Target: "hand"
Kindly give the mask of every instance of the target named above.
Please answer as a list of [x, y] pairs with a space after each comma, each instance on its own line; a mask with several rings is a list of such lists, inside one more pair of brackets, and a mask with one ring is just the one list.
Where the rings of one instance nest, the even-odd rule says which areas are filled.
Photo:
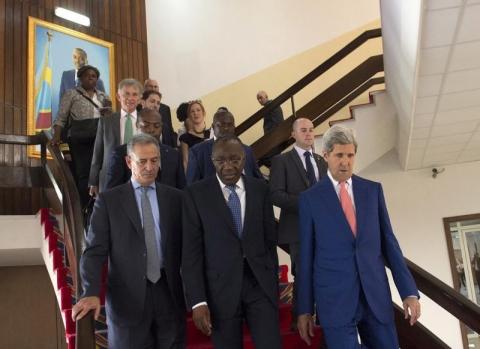
[[211, 322], [209, 309], [207, 305], [201, 305], [192, 310], [192, 318], [194, 322], [196, 327], [204, 334], [208, 336], [210, 336], [212, 332], [212, 326]]
[[93, 197], [97, 197], [99, 192], [98, 187], [99, 186], [90, 186], [89, 189], [89, 195]]
[[311, 340], [314, 336], [314, 326], [313, 319], [311, 315], [312, 314], [303, 314], [298, 316], [297, 321], [297, 326], [300, 336], [307, 344], [309, 347], [311, 344]]
[[93, 296], [89, 297], [85, 297], [80, 299], [74, 306], [72, 310], [72, 319], [74, 322], [81, 319], [86, 315], [92, 310], [96, 311], [94, 315], [96, 321], [100, 314], [101, 306], [99, 297]]
[[102, 116], [108, 115], [112, 113], [112, 108], [110, 107], [102, 107], [97, 109], [99, 110], [99, 111]]
[[53, 135], [52, 140], [51, 138], [50, 143], [53, 147], [54, 146], [58, 145], [63, 142], [61, 141], [60, 137], [60, 133], [59, 132], [55, 132]]
[[409, 315], [410, 317], [410, 325], [413, 326], [420, 316], [421, 314], [421, 307], [419, 302], [417, 298], [415, 297], [408, 297], [404, 299], [403, 304], [405, 319], [408, 319]]

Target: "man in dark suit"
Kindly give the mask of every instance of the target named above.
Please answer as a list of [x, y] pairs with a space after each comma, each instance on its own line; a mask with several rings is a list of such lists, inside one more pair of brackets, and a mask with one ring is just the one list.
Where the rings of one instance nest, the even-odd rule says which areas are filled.
[[177, 189], [155, 182], [160, 160], [160, 154], [157, 139], [145, 134], [133, 136], [128, 145], [128, 165], [132, 172], [131, 181], [107, 191], [100, 193], [96, 200], [89, 231], [86, 238], [86, 247], [80, 261], [80, 269], [83, 291], [82, 296], [72, 310], [72, 318], [76, 321], [93, 309], [97, 318], [100, 312], [100, 298], [102, 266], [108, 261], [108, 269], [106, 303], [109, 347], [117, 349], [145, 348], [168, 349], [185, 348], [185, 336], [186, 318], [183, 289], [180, 272], [182, 239], [181, 225], [182, 193]]
[[176, 134], [173, 129], [172, 121], [171, 116], [171, 111], [169, 106], [161, 102], [162, 94], [159, 89], [159, 85], [157, 81], [153, 79], [147, 79], [144, 83], [144, 92], [151, 91], [155, 91], [160, 98], [159, 102], [159, 110], [162, 120], [164, 127], [162, 134], [162, 143], [177, 148], [177, 141]]
[[136, 79], [124, 79], [119, 84], [117, 95], [117, 99], [119, 100], [121, 107], [120, 111], [107, 116], [100, 117], [98, 124], [89, 176], [90, 195], [95, 196], [101, 191], [105, 190], [105, 181], [106, 173], [109, 167], [109, 160], [114, 149], [121, 144], [125, 144], [137, 133], [136, 124], [137, 114], [136, 107], [141, 97], [142, 91], [142, 86]]
[[[389, 266], [402, 300], [406, 319], [410, 313], [410, 325], [414, 324], [420, 315], [419, 293], [392, 230], [381, 185], [352, 174], [357, 146], [352, 130], [336, 124], [324, 134], [323, 154], [328, 166], [328, 173], [320, 182], [300, 195], [299, 204], [300, 238], [300, 257], [298, 275], [298, 327], [301, 337], [309, 344], [313, 333], [312, 317], [314, 306], [329, 349], [346, 348], [395, 349], [399, 347], [394, 321], [390, 289], [384, 265]], [[362, 346], [357, 342], [360, 335]]]
[[183, 235], [182, 272], [188, 305], [193, 308], [192, 317], [197, 328], [207, 335], [211, 335], [215, 348], [237, 349], [243, 347], [242, 332], [243, 320], [246, 319], [256, 348], [281, 348], [279, 329], [278, 298], [278, 260], [276, 248], [276, 235], [272, 204], [270, 200], [268, 187], [264, 181], [242, 175], [245, 158], [244, 148], [240, 140], [232, 136], [217, 139], [213, 148], [212, 159], [215, 165], [216, 174], [192, 185], [186, 189], [183, 208]]
[[[271, 131], [284, 120], [283, 113], [281, 107], [277, 107], [269, 113], [264, 116], [264, 121], [263, 126], [264, 134], [265, 134]], [[267, 93], [264, 91], [259, 91], [257, 94], [257, 100], [260, 105], [265, 106], [271, 102], [268, 97]]]
[[[167, 145], [160, 143], [160, 168], [156, 180], [161, 183], [180, 189], [183, 189], [185, 185], [185, 175], [180, 155], [178, 151]], [[109, 164], [109, 168], [106, 177], [106, 188], [109, 189], [124, 183], [128, 181], [131, 176], [131, 172], [127, 165], [125, 158], [127, 154], [127, 145], [124, 144], [117, 147], [112, 154]], [[148, 134], [158, 140], [162, 132], [162, 121], [160, 115], [157, 111], [150, 109], [142, 109], [137, 116], [137, 129], [141, 133]]]
[[[299, 251], [298, 216], [298, 200], [299, 194], [313, 185], [326, 175], [327, 169], [327, 165], [321, 156], [313, 152], [314, 136], [314, 124], [308, 119], [304, 118], [300, 118], [294, 121], [292, 129], [292, 137], [296, 140], [292, 150], [277, 156], [273, 159], [270, 171], [270, 187], [272, 198], [272, 203], [277, 207], [281, 208], [281, 212], [278, 227], [279, 245], [285, 245], [289, 248], [292, 275], [295, 276], [297, 271]], [[295, 328], [296, 320], [296, 284], [294, 281], [293, 288], [292, 317], [292, 327]]]
[[[87, 52], [80, 48], [75, 48], [72, 54], [73, 64], [75, 69], [68, 70], [62, 72], [61, 82], [59, 92], [59, 102], [63, 96], [66, 91], [80, 86], [77, 77], [77, 73], [80, 68], [88, 63]], [[104, 82], [99, 78], [96, 85], [96, 89], [100, 91], [105, 92]]]
[[[233, 114], [231, 112], [221, 110], [216, 112], [213, 118], [212, 126], [214, 134], [214, 138], [200, 143], [196, 145], [189, 150], [189, 156], [186, 174], [187, 184], [191, 184], [195, 182], [215, 175], [215, 169], [214, 164], [212, 161], [212, 152], [214, 141], [219, 138], [230, 136], [234, 135], [235, 129], [235, 123]], [[249, 146], [243, 145], [246, 156], [244, 170], [245, 175], [263, 179], [263, 176], [259, 170], [251, 148]]]

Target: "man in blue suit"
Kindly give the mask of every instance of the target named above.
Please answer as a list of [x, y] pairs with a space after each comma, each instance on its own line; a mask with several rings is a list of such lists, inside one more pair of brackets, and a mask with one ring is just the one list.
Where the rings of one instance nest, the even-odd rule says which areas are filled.
[[[324, 134], [323, 154], [328, 166], [328, 174], [317, 184], [300, 195], [299, 204], [300, 239], [300, 259], [298, 275], [298, 329], [303, 340], [310, 343], [313, 332], [313, 320], [314, 306], [329, 349], [355, 349], [359, 348], [380, 349], [399, 349], [394, 320], [390, 289], [385, 270], [385, 264], [390, 268], [397, 288], [402, 299], [406, 318], [410, 315], [410, 325], [414, 324], [420, 315], [419, 293], [405, 262], [401, 250], [392, 230], [381, 185], [352, 174], [357, 146], [352, 130], [336, 124]], [[358, 344], [358, 334], [363, 344]]]
[[[79, 86], [79, 82], [77, 78], [77, 73], [80, 68], [86, 64], [88, 64], [87, 53], [83, 49], [79, 48], [75, 48], [72, 54], [73, 64], [75, 68], [70, 70], [63, 71], [61, 79], [61, 83], [59, 91], [59, 101], [61, 100], [65, 92], [78, 86]], [[96, 87], [99, 91], [105, 92], [104, 82], [99, 78], [97, 81], [97, 85]]]
[[[234, 135], [235, 131], [235, 123], [233, 114], [228, 111], [221, 110], [216, 112], [213, 118], [212, 128], [214, 133], [214, 138], [200, 143], [196, 145], [189, 150], [189, 156], [186, 174], [187, 185], [189, 185], [197, 181], [210, 177], [215, 176], [215, 168], [212, 159], [212, 152], [214, 141], [218, 138], [229, 137]], [[252, 151], [249, 146], [243, 145], [245, 152], [245, 162], [244, 173], [245, 175], [262, 179], [264, 178], [258, 167]]]

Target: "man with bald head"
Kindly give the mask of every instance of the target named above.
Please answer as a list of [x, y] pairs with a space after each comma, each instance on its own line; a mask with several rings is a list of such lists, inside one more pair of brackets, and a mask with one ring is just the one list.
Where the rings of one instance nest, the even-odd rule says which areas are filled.
[[[263, 129], [265, 134], [271, 131], [284, 120], [283, 113], [280, 106], [268, 113], [264, 116], [264, 120]], [[272, 102], [268, 98], [268, 96], [266, 92], [262, 90], [257, 93], [257, 100], [263, 107]]]
[[[270, 174], [270, 187], [273, 204], [281, 209], [281, 212], [278, 229], [279, 237], [279, 245], [286, 245], [289, 249], [291, 261], [291, 269], [292, 275], [296, 275], [298, 257], [299, 253], [298, 212], [298, 200], [299, 194], [313, 185], [319, 180], [326, 175], [327, 167], [325, 162], [321, 156], [313, 152], [314, 136], [314, 125], [309, 119], [303, 118], [298, 118], [293, 124], [292, 137], [296, 140], [292, 150], [277, 156], [273, 159]], [[292, 319], [296, 320], [296, 285], [294, 282], [293, 295]], [[291, 327], [296, 327], [294, 322]]]
[[[166, 138], [176, 140], [176, 136], [174, 134], [171, 116], [171, 111], [169, 106], [163, 103], [160, 103], [159, 112], [162, 118], [163, 126], [163, 131], [164, 139]], [[158, 81], [150, 78], [145, 80], [144, 85], [144, 92], [149, 91], [157, 91], [160, 95], [160, 102], [162, 98], [162, 93], [160, 92], [159, 85]], [[167, 144], [173, 147], [176, 147], [176, 143], [172, 142]], [[168, 133], [170, 137], [166, 137], [166, 133]]]

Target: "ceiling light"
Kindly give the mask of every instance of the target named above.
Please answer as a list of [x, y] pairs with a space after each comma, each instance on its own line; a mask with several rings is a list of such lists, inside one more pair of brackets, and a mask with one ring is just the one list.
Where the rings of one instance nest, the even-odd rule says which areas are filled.
[[63, 8], [59, 7], [55, 7], [55, 15], [57, 16], [65, 19], [79, 24], [85, 26], [89, 27], [90, 25], [90, 18], [86, 16], [70, 10]]

